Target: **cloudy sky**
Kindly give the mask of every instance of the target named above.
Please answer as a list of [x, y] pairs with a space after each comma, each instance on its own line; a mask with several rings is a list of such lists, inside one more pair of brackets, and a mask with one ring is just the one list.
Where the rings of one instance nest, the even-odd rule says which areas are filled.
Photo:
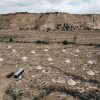
[[100, 15], [100, 0], [0, 0], [0, 13], [6, 13], [21, 12], [52, 12], [57, 11], [61, 12], [74, 13], [99, 13]]

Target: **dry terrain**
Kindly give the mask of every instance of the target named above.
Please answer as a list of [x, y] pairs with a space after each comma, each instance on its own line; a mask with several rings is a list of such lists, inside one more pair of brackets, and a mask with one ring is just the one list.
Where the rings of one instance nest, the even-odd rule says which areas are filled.
[[[48, 32], [44, 31], [22, 30], [21, 31], [17, 30], [18, 31], [12, 30], [1, 30], [0, 33], [0, 100], [100, 100], [100, 31], [91, 30], [83, 31], [85, 30], [73, 31], [52, 31]], [[18, 68], [24, 68], [24, 71], [23, 75], [18, 78], [16, 78], [12, 77], [8, 79], [6, 75], [11, 72], [15, 72]]]
[[82, 15], [78, 14], [71, 14], [58, 12], [54, 13], [25, 13], [21, 12], [23, 13], [18, 13], [10, 14], [0, 15], [0, 29], [6, 29], [4, 30], [10, 29], [17, 30], [15, 29], [20, 30], [34, 30], [51, 31], [59, 31], [57, 30], [61, 31], [76, 30], [91, 30], [98, 29], [96, 30], [100, 29], [100, 15], [98, 14], [86, 14]]

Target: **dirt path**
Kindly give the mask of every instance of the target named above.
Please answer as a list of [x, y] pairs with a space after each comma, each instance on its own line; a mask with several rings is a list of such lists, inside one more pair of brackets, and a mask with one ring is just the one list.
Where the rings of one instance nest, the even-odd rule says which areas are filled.
[[0, 100], [3, 100], [3, 97], [5, 90], [9, 84], [10, 84], [11, 80], [4, 79], [0, 79]]

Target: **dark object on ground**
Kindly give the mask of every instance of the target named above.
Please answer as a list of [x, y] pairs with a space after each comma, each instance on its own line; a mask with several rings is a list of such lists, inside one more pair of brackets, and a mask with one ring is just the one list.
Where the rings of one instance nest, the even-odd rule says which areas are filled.
[[75, 44], [75, 43], [67, 41], [68, 40], [64, 40], [63, 43], [63, 45], [74, 44]]
[[11, 78], [14, 74], [14, 72], [10, 72], [7, 76], [7, 78]]
[[49, 43], [45, 41], [38, 40], [37, 39], [36, 44], [49, 44]]
[[17, 70], [14, 75], [14, 78], [18, 78], [22, 73], [23, 75], [24, 69], [22, 68], [18, 70]]
[[63, 44], [66, 45], [68, 44], [68, 41], [65, 40], [64, 42], [63, 40]]
[[96, 47], [100, 48], [100, 44], [97, 44]]
[[9, 42], [13, 42], [13, 40], [14, 39], [10, 38]]

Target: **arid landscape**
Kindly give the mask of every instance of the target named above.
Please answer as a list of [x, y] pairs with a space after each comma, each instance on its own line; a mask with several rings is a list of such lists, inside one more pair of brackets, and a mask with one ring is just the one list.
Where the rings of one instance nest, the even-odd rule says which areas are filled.
[[[94, 14], [83, 15], [63, 13], [58, 12], [54, 13], [28, 13], [19, 13], [0, 15], [0, 100], [100, 100], [100, 15]], [[12, 72], [17, 72], [15, 71], [21, 68], [25, 69], [24, 70], [23, 74], [16, 78], [12, 74], [12, 77], [8, 78], [7, 75]]]

